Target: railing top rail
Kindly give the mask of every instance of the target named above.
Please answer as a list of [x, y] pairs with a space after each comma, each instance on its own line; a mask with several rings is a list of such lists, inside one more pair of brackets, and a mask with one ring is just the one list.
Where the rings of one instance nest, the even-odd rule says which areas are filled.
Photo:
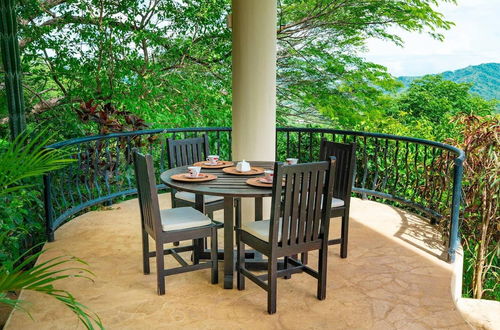
[[276, 128], [277, 131], [284, 132], [302, 132], [306, 133], [310, 132], [315, 133], [340, 134], [358, 136], [366, 137], [383, 138], [387, 139], [411, 142], [432, 146], [443, 149], [453, 152], [457, 155], [457, 159], [463, 161], [465, 158], [465, 152], [457, 147], [443, 143], [434, 141], [411, 137], [394, 135], [390, 134], [382, 133], [376, 133], [360, 131], [340, 130], [336, 129], [318, 128], [306, 128], [286, 127]]
[[[387, 139], [410, 142], [437, 147], [438, 148], [450, 151], [456, 154], [457, 160], [462, 161], [465, 159], [465, 153], [461, 149], [444, 143], [422, 139], [411, 137], [380, 133], [344, 130], [321, 128], [307, 128], [285, 127], [281, 127], [276, 129], [279, 132], [293, 132], [339, 134], [366, 137], [380, 138]], [[153, 134], [166, 133], [198, 132], [221, 131], [231, 131], [231, 127], [195, 127], [191, 128], [181, 128], [155, 129], [135, 131], [115, 133], [104, 135], [98, 135], [76, 138], [55, 143], [51, 145], [47, 146], [47, 148], [59, 148], [86, 142], [102, 140], [112, 138]]]
[[95, 141], [113, 138], [132, 136], [146, 135], [150, 134], [169, 133], [196, 132], [219, 131], [231, 131], [231, 127], [197, 127], [193, 128], [178, 128], [158, 129], [154, 129], [114, 133], [103, 135], [97, 135], [75, 138], [58, 142], [50, 145], [46, 146], [46, 148], [51, 148], [56, 149], [85, 142]]

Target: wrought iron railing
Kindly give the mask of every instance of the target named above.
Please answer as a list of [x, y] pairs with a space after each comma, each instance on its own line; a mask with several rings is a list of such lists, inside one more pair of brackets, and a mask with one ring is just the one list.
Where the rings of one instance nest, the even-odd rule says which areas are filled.
[[[357, 143], [356, 166], [353, 187], [353, 192], [365, 198], [373, 198], [392, 201], [413, 209], [426, 215], [433, 222], [443, 226], [448, 245], [449, 261], [453, 262], [458, 244], [459, 209], [464, 153], [460, 149], [441, 143], [413, 138], [376, 133], [310, 128], [277, 128], [276, 133], [276, 160], [283, 160], [288, 157], [298, 158], [303, 162], [317, 160], [321, 138], [325, 138], [331, 141]], [[53, 240], [56, 229], [76, 214], [93, 206], [104, 203], [110, 204], [115, 199], [136, 193], [132, 164], [131, 149], [136, 147], [152, 154], [158, 174], [165, 170], [168, 163], [166, 144], [166, 138], [186, 138], [204, 133], [209, 136], [211, 150], [225, 159], [231, 159], [231, 127], [217, 128], [193, 128], [148, 130], [79, 138], [65, 141], [47, 147], [54, 148], [65, 148], [76, 161], [66, 168], [48, 174], [44, 177], [46, 226], [49, 240]]]

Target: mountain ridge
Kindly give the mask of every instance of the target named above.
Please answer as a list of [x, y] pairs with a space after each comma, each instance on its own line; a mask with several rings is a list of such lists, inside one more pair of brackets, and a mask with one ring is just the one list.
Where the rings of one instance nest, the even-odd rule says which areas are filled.
[[[468, 66], [464, 68], [451, 71], [447, 71], [437, 74], [430, 74], [433, 75], [441, 75], [444, 79], [459, 83], [472, 83], [471, 92], [475, 93], [488, 100], [496, 99], [500, 101], [500, 63], [485, 63], [481, 64]], [[405, 85], [404, 90], [409, 86], [411, 82], [424, 76], [401, 76], [396, 78]]]

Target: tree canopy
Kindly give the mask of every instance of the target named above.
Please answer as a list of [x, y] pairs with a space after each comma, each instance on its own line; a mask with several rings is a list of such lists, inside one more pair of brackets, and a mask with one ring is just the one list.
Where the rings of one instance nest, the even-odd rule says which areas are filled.
[[[147, 0], [143, 1], [51, 0], [22, 0], [19, 9], [20, 42], [27, 106], [32, 118], [67, 127], [77, 136], [92, 128], [81, 124], [74, 112], [82, 102], [100, 102], [131, 111], [154, 126], [230, 125], [231, 89], [231, 32], [225, 21], [231, 9], [229, 0]], [[378, 105], [383, 92], [394, 90], [398, 85], [382, 66], [367, 62], [361, 56], [367, 38], [383, 38], [401, 45], [402, 41], [392, 28], [397, 26], [405, 30], [430, 33], [435, 38], [442, 38], [440, 31], [450, 28], [452, 24], [433, 8], [440, 3], [455, 1], [451, 0], [360, 1], [356, 0], [281, 0], [279, 4], [277, 34], [279, 42], [278, 57], [278, 118], [281, 124], [290, 124], [290, 120], [316, 117], [319, 111], [331, 115], [349, 113], [358, 116]]]

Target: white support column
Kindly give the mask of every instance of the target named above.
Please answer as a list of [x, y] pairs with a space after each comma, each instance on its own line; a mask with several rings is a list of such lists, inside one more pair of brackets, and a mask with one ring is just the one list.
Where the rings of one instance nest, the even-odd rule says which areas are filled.
[[232, 92], [233, 99], [232, 112], [232, 147], [233, 159], [258, 160], [274, 160], [275, 156], [276, 100], [276, 64], [277, 42], [276, 32], [277, 18], [277, 11], [276, 0], [232, 0], [232, 33], [233, 37], [232, 68], [233, 87]]
[[[232, 59], [232, 158], [236, 160], [275, 160], [276, 101], [276, 73], [277, 39], [276, 31], [277, 19], [277, 0], [232, 0], [232, 34], [233, 38]], [[253, 199], [244, 199], [242, 207], [244, 221], [254, 220]], [[264, 220], [269, 216], [270, 200], [264, 200]]]

